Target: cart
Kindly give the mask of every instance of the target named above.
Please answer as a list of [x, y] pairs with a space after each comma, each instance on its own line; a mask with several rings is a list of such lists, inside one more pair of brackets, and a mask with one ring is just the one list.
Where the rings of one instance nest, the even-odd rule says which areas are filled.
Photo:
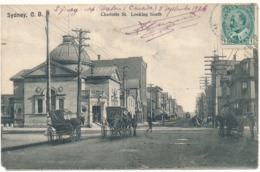
[[107, 116], [107, 121], [105, 122], [102, 121], [101, 133], [102, 137], [106, 137], [108, 131], [110, 132], [112, 137], [121, 136], [131, 136], [132, 134], [132, 119], [131, 115], [129, 115], [125, 108], [121, 107], [108, 107], [106, 108]]
[[234, 134], [237, 136], [243, 136], [244, 130], [244, 116], [241, 109], [237, 108], [228, 108], [223, 115], [224, 116], [220, 116], [219, 119], [217, 119], [220, 123], [220, 134], [223, 135], [229, 135]]
[[70, 137], [68, 137], [70, 141], [79, 140], [81, 137], [81, 122], [80, 120], [76, 118], [72, 118], [72, 114], [70, 111], [66, 110], [52, 110], [54, 111], [49, 111], [47, 126], [47, 137], [49, 142], [53, 142], [54, 140], [58, 140], [60, 141], [64, 139], [68, 136]]

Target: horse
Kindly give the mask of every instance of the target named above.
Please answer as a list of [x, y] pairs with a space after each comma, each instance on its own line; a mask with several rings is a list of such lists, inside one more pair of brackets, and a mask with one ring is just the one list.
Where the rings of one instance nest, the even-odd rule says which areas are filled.
[[[122, 127], [123, 131], [126, 132], [126, 130], [129, 130], [129, 132], [131, 131], [132, 123], [132, 116], [130, 112], [128, 112], [126, 116], [126, 114], [123, 114]], [[128, 133], [130, 134], [132, 133]]]
[[220, 129], [220, 135], [224, 135], [225, 119], [226, 120], [224, 116], [223, 115], [220, 115], [216, 116], [216, 121], [220, 122], [219, 123]]
[[202, 125], [202, 119], [200, 118], [196, 115], [191, 118], [191, 122], [193, 123], [193, 126], [201, 127]]
[[240, 109], [231, 109], [231, 108], [227, 110], [223, 113], [223, 115], [224, 116], [218, 117], [217, 121], [218, 120], [220, 124], [220, 132], [223, 136], [225, 134], [224, 131], [225, 126], [227, 130], [226, 133], [227, 135], [231, 135], [231, 131], [235, 129], [236, 130], [238, 135], [243, 136], [244, 130], [244, 117]]

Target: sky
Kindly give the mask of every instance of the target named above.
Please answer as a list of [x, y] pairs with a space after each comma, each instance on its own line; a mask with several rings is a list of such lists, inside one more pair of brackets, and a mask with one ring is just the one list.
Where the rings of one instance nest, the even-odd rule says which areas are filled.
[[[131, 4], [112, 5], [99, 4], [83, 5], [10, 5], [1, 7], [1, 94], [12, 94], [13, 90], [13, 86], [10, 78], [21, 70], [33, 68], [46, 60], [46, 34], [45, 30], [46, 22], [45, 15], [47, 8], [50, 12], [49, 23], [50, 45], [50, 50], [52, 50], [62, 43], [62, 36], [69, 34], [76, 35], [71, 29], [79, 29], [88, 30], [92, 33], [85, 35], [91, 39], [84, 42], [90, 45], [86, 50], [92, 60], [97, 60], [97, 55], [100, 54], [103, 60], [118, 58], [124, 58], [136, 56], [142, 56], [148, 66], [147, 71], [147, 83], [159, 86], [173, 97], [177, 99], [177, 103], [183, 106], [185, 111], [193, 112], [195, 110], [196, 96], [204, 90], [200, 90], [200, 78], [210, 71], [205, 71], [205, 60], [204, 56], [212, 56], [215, 49], [221, 55], [227, 56], [225, 59], [232, 59], [234, 53], [237, 52], [237, 59], [241, 60], [246, 57], [244, 47], [226, 47], [222, 45], [220, 39], [221, 27], [221, 6], [214, 4], [144, 4], [135, 5]], [[21, 14], [27, 14], [25, 18], [13, 16], [18, 13]], [[111, 15], [111, 13], [117, 13], [121, 16], [101, 16], [104, 15]], [[148, 16], [132, 16], [135, 15], [143, 15], [148, 12]], [[32, 18], [32, 11], [35, 16]], [[151, 16], [151, 13], [158, 16]]]

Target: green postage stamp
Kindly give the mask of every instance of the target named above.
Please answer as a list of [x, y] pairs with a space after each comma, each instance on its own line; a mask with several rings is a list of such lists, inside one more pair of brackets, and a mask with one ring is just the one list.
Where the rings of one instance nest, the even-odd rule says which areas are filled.
[[222, 45], [246, 45], [253, 44], [254, 42], [253, 37], [254, 39], [254, 35], [255, 27], [254, 25], [255, 21], [254, 11], [255, 6], [252, 4], [248, 5], [223, 5], [222, 8]]

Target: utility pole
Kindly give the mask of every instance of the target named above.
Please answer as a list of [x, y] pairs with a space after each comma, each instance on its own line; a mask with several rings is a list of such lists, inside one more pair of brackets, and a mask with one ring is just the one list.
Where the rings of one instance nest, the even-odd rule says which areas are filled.
[[46, 69], [47, 75], [47, 86], [46, 105], [46, 109], [47, 115], [48, 113], [51, 109], [51, 88], [50, 84], [51, 78], [50, 61], [49, 48], [49, 10], [46, 10], [46, 26], [45, 31], [46, 29], [47, 45], [47, 71]]
[[123, 99], [124, 97], [123, 101], [124, 103], [123, 104], [124, 108], [127, 108], [127, 102], [126, 87], [126, 68], [129, 66], [124, 66], [123, 69]]
[[209, 107], [207, 99], [208, 85], [208, 77], [206, 76], [204, 77], [200, 77], [200, 88], [203, 88], [205, 93], [204, 95], [205, 97], [203, 99], [203, 103], [204, 101], [203, 106], [203, 111], [204, 117], [207, 116], [208, 116], [208, 110], [207, 108]]
[[217, 55], [214, 51], [214, 55], [212, 56], [206, 56], [203, 58], [210, 58], [213, 60], [207, 61], [204, 62], [211, 62], [211, 64], [210, 65], [206, 65], [204, 66], [209, 66], [212, 68], [208, 69], [204, 69], [207, 70], [211, 70], [212, 82], [212, 112], [213, 124], [213, 128], [217, 127], [216, 126], [216, 122], [215, 120], [216, 114], [216, 98], [217, 100], [216, 94], [217, 90], [216, 92], [217, 87], [216, 83], [217, 77], [217, 70], [219, 70], [218, 67], [219, 63], [217, 62], [219, 62], [219, 58], [227, 57], [225, 56], [221, 56]]
[[[77, 39], [78, 41], [78, 66], [77, 68], [78, 72], [77, 70], [78, 76], [78, 80], [77, 85], [78, 83], [77, 94], [77, 118], [80, 119], [81, 117], [81, 63], [82, 59], [81, 61], [81, 56], [85, 46], [90, 46], [88, 45], [83, 44], [83, 41], [87, 39], [88, 40], [91, 38], [86, 38], [83, 36], [87, 33], [91, 33], [89, 31], [85, 31], [84, 29], [84, 31], [81, 29], [75, 29], [77, 30], [72, 30], [77, 33], [76, 41]], [[89, 113], [88, 115], [90, 115]]]

